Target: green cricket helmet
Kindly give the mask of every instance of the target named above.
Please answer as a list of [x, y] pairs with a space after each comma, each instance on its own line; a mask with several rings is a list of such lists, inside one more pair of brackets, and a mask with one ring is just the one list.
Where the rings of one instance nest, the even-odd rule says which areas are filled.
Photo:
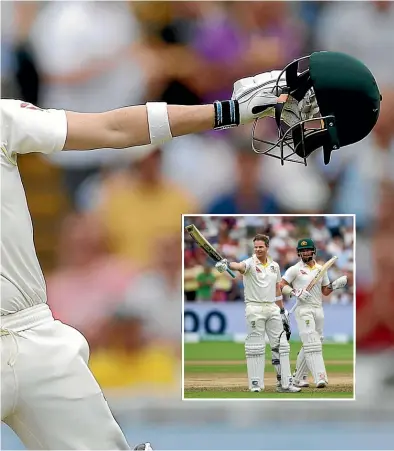
[[[305, 239], [300, 239], [297, 244], [297, 255], [305, 262], [307, 262], [313, 259], [316, 254], [316, 248], [314, 242], [311, 238], [303, 238]], [[306, 256], [303, 256], [303, 251], [312, 251], [312, 253]]]
[[297, 252], [307, 249], [311, 249], [315, 251], [316, 251], [316, 248], [314, 242], [311, 238], [303, 238], [305, 239], [300, 239], [297, 244]]
[[[307, 158], [318, 148], [323, 147], [324, 163], [329, 164], [332, 151], [357, 142], [363, 139], [371, 132], [379, 117], [381, 97], [375, 78], [367, 67], [354, 57], [338, 52], [321, 51], [293, 61], [280, 72], [272, 91], [280, 99], [276, 105], [272, 105], [278, 133], [278, 142], [267, 141], [256, 137], [257, 119], [254, 124], [252, 135], [252, 147], [255, 152], [272, 156], [280, 159], [283, 165], [286, 160], [307, 165]], [[270, 148], [258, 149], [259, 143], [269, 144]], [[306, 64], [307, 68], [301, 71], [300, 66]], [[293, 120], [286, 120], [290, 112]]]

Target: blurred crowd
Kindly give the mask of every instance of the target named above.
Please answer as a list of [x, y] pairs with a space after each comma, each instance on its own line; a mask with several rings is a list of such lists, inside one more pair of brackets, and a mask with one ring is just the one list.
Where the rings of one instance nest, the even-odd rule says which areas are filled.
[[[387, 310], [392, 311], [392, 282], [382, 279], [394, 269], [393, 245], [394, 159], [393, 147], [394, 121], [394, 3], [377, 1], [357, 2], [150, 2], [70, 1], [26, 2], [13, 1], [1, 3], [1, 84], [3, 97], [19, 98], [46, 107], [94, 112], [150, 101], [164, 101], [177, 104], [196, 104], [230, 97], [235, 79], [284, 67], [291, 60], [317, 50], [341, 50], [361, 59], [374, 72], [383, 95], [382, 112], [375, 130], [363, 141], [334, 153], [330, 166], [324, 166], [319, 150], [307, 166], [289, 164], [281, 167], [278, 160], [258, 156], [251, 151], [249, 127], [177, 138], [163, 147], [145, 146], [133, 149], [59, 153], [51, 156], [34, 155], [33, 166], [22, 168], [24, 180], [35, 165], [44, 165], [60, 176], [57, 189], [68, 201], [59, 218], [46, 217], [44, 227], [31, 203], [31, 209], [37, 241], [56, 228], [59, 240], [53, 250], [55, 264], [44, 265], [48, 288], [48, 299], [56, 317], [80, 329], [90, 341], [92, 353], [91, 365], [102, 387], [172, 386], [178, 394], [181, 325], [182, 214], [337, 213], [357, 214], [357, 305], [361, 307], [357, 331], [366, 344], [387, 343], [394, 335]], [[247, 254], [250, 232], [256, 228], [271, 233], [271, 252], [284, 270], [294, 259], [294, 243], [300, 224], [283, 220], [273, 224], [215, 224], [226, 241], [221, 244], [224, 253], [239, 258]], [[311, 224], [310, 234], [317, 241], [320, 258], [339, 253], [338, 272], [352, 271], [350, 225], [334, 226], [318, 222]], [[194, 278], [205, 281], [196, 298], [240, 299], [241, 284], [229, 287], [227, 276], [219, 277], [207, 267]], [[45, 190], [46, 179], [41, 179], [37, 185], [26, 184], [29, 200], [37, 189]], [[346, 290], [331, 302], [349, 302], [353, 296]], [[194, 271], [193, 254], [186, 259], [187, 271]], [[209, 234], [215, 235], [214, 223], [207, 225]], [[376, 297], [375, 283], [385, 292]], [[375, 271], [384, 264], [388, 272]], [[349, 115], [358, 115], [349, 104]], [[374, 307], [385, 301], [385, 309]]]
[[[313, 239], [317, 248], [316, 261], [322, 265], [334, 255], [338, 257], [337, 263], [330, 269], [328, 274], [331, 282], [342, 275], [348, 275], [349, 284], [345, 289], [338, 290], [331, 294], [324, 302], [346, 304], [353, 302], [354, 248], [354, 225], [352, 216], [325, 216], [305, 217], [279, 216], [275, 217], [249, 216], [223, 217], [202, 216], [185, 218], [185, 225], [195, 224], [209, 241], [222, 256], [230, 261], [241, 261], [250, 257], [253, 253], [253, 238], [258, 232], [270, 236], [270, 243], [268, 256], [279, 264], [282, 276], [288, 268], [299, 261], [296, 248], [299, 239], [309, 237]], [[186, 301], [244, 301], [243, 277], [238, 273], [236, 279], [232, 279], [227, 273], [220, 274], [214, 267], [215, 262], [211, 260], [203, 250], [185, 232], [184, 259], [184, 297]], [[285, 306], [290, 299], [285, 298]]]

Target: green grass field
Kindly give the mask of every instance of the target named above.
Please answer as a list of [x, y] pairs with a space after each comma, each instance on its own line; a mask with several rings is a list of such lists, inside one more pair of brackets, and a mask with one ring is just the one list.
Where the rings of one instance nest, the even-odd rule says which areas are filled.
[[[353, 344], [323, 344], [323, 353], [330, 384], [324, 389], [315, 389], [310, 377], [311, 387], [303, 389], [301, 393], [291, 394], [281, 394], [276, 392], [276, 375], [275, 370], [271, 363], [271, 355], [269, 345], [266, 349], [265, 391], [260, 393], [250, 393], [247, 388], [246, 364], [244, 354], [244, 345], [240, 343], [215, 341], [213, 342], [185, 343], [184, 352], [184, 398], [191, 398], [286, 398], [307, 399], [326, 398], [353, 398]], [[291, 342], [291, 366], [294, 371], [297, 354], [300, 348], [300, 343]]]

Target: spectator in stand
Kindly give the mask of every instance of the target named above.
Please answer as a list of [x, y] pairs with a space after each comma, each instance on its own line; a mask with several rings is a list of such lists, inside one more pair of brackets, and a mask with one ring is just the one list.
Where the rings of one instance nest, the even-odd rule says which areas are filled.
[[152, 241], [160, 240], [159, 236], [176, 233], [180, 236], [181, 232], [181, 214], [196, 210], [197, 207], [192, 196], [183, 188], [174, 184], [162, 175], [162, 149], [151, 145], [135, 147], [129, 155], [131, 163], [126, 169], [115, 173], [104, 180], [100, 189], [99, 199], [95, 211], [102, 222], [108, 235], [109, 245], [112, 251], [142, 268], [150, 264], [152, 257]]
[[185, 260], [184, 277], [184, 291], [187, 301], [197, 301], [197, 292], [199, 287], [198, 276], [201, 272], [201, 266], [197, 265], [196, 261], [193, 257], [189, 257], [189, 258]]
[[212, 300], [216, 302], [224, 302], [228, 300], [232, 291], [233, 284], [233, 280], [229, 274], [225, 273], [219, 273], [216, 278], [213, 288], [214, 290]]
[[150, 339], [162, 344], [167, 343], [175, 352], [179, 351], [181, 331], [182, 281], [181, 255], [177, 250], [180, 244], [178, 234], [161, 235], [158, 243], [153, 240], [149, 250], [154, 257], [147, 268], [136, 277], [128, 288], [125, 297], [125, 304], [134, 312], [138, 312], [145, 320], [144, 333]]
[[124, 292], [135, 276], [136, 272], [131, 264], [108, 252], [104, 231], [92, 216], [71, 213], [63, 222], [60, 232], [58, 251], [58, 266], [47, 279], [48, 302], [56, 318], [80, 330], [87, 338], [92, 349], [99, 343], [101, 332], [101, 326], [107, 319], [117, 305], [122, 302]]
[[343, 238], [340, 236], [336, 235], [332, 239], [327, 246], [326, 251], [330, 254], [334, 256], [342, 255], [344, 252], [344, 247]]
[[[144, 99], [146, 74], [141, 63], [135, 56], [131, 48], [137, 44], [140, 37], [139, 25], [126, 2], [112, 2], [84, 1], [56, 2], [44, 2], [32, 27], [30, 41], [42, 81], [39, 102], [41, 107], [65, 109], [83, 112], [99, 112], [133, 104], [142, 103]], [[47, 157], [52, 163], [62, 168], [64, 186], [73, 204], [78, 188], [85, 179], [95, 173], [100, 167], [118, 158], [122, 151], [108, 149], [94, 152], [59, 152]]]
[[311, 222], [309, 230], [311, 237], [316, 243], [320, 242], [324, 242], [328, 241], [331, 237], [331, 235], [326, 225], [325, 218], [323, 217], [314, 217], [316, 218], [311, 218]]
[[299, 22], [294, 21], [289, 11], [290, 7], [287, 2], [261, 2], [249, 2], [246, 8], [242, 2], [202, 2], [194, 3], [193, 15], [197, 18], [195, 25], [195, 32], [192, 36], [190, 46], [195, 52], [206, 72], [210, 74], [209, 78], [199, 76], [199, 72], [190, 72], [187, 82], [205, 101], [210, 101], [228, 96], [228, 83], [248, 73], [260, 73], [268, 70], [279, 69], [299, 55], [303, 45], [304, 31]]
[[89, 365], [99, 384], [104, 388], [111, 388], [115, 389], [124, 388], [138, 392], [145, 390], [161, 392], [170, 388], [175, 389], [176, 378], [175, 373], [177, 366], [175, 355], [166, 343], [160, 343], [149, 338], [145, 331], [149, 326], [149, 321], [138, 309], [134, 310], [132, 306], [121, 304], [100, 328], [101, 340], [100, 347], [91, 354]]
[[220, 221], [219, 226], [217, 244], [220, 252], [225, 255], [236, 254], [239, 246], [238, 242], [234, 239], [232, 235], [232, 231], [236, 223], [236, 220], [234, 221], [235, 218], [224, 218]]
[[216, 278], [213, 272], [212, 267], [206, 264], [204, 267], [203, 271], [198, 274], [197, 277], [198, 286], [197, 291], [197, 300], [200, 301], [212, 300], [213, 292], [213, 286], [215, 282]]
[[392, 75], [394, 71], [394, 60], [387, 55], [394, 55], [394, 40], [392, 35], [394, 19], [394, 4], [389, 1], [381, 1], [372, 0], [363, 2], [346, 2], [339, 4], [335, 2], [328, 2], [324, 4], [324, 8], [316, 24], [315, 44], [317, 49], [322, 49], [345, 52], [363, 61], [373, 72], [379, 86], [393, 86], [394, 82]]
[[386, 170], [393, 175], [394, 153], [393, 133], [394, 113], [394, 79], [392, 75], [394, 70], [394, 59], [387, 56], [394, 54], [393, 28], [394, 24], [394, 3], [385, 1], [367, 1], [363, 2], [326, 2], [316, 26], [316, 43], [318, 49], [337, 50], [350, 54], [364, 62], [372, 71], [380, 88], [383, 99], [378, 123], [370, 135], [364, 140], [348, 147], [345, 152], [337, 152], [329, 166], [321, 167], [322, 173], [331, 183], [333, 192], [331, 209], [337, 213], [353, 213], [357, 215], [357, 225], [359, 229], [372, 228], [374, 218], [378, 215], [377, 208], [380, 194], [379, 185], [382, 175]]
[[239, 149], [237, 153], [237, 158], [235, 170], [236, 171], [235, 178], [231, 182], [229, 190], [224, 194], [218, 196], [207, 209], [208, 214], [214, 215], [219, 214], [260, 214], [264, 213], [269, 214], [274, 214], [279, 213], [279, 208], [273, 195], [262, 188], [260, 179], [261, 175], [260, 166], [262, 160], [257, 155], [250, 151], [250, 143], [242, 145], [245, 147]]

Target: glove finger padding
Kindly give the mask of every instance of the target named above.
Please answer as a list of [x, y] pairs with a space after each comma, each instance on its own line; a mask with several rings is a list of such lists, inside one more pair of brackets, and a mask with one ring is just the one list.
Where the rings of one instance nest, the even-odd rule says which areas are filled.
[[221, 273], [223, 273], [227, 270], [228, 266], [228, 260], [226, 259], [224, 259], [215, 264], [216, 269]]
[[332, 289], [334, 290], [342, 288], [346, 286], [347, 284], [347, 276], [342, 276], [332, 282]]
[[[275, 112], [274, 108], [278, 101], [278, 97], [281, 93], [281, 89], [276, 89], [277, 80], [280, 74], [279, 70], [256, 75], [255, 77], [248, 77], [235, 82], [232, 99], [238, 101], [240, 114], [240, 123], [242, 124], [250, 122], [258, 118], [270, 116], [275, 118]], [[283, 78], [283, 86], [285, 83], [285, 78]]]
[[[277, 85], [281, 71], [271, 71], [242, 79], [235, 82], [232, 99], [238, 101], [240, 110], [240, 124], [246, 123], [258, 118], [268, 117], [275, 118], [275, 106], [278, 102], [279, 98], [282, 93], [282, 86], [286, 86], [286, 80], [284, 74], [280, 80], [280, 85]], [[281, 115], [281, 120], [289, 127], [299, 122], [301, 118], [300, 106], [298, 101], [289, 95], [286, 100]]]

